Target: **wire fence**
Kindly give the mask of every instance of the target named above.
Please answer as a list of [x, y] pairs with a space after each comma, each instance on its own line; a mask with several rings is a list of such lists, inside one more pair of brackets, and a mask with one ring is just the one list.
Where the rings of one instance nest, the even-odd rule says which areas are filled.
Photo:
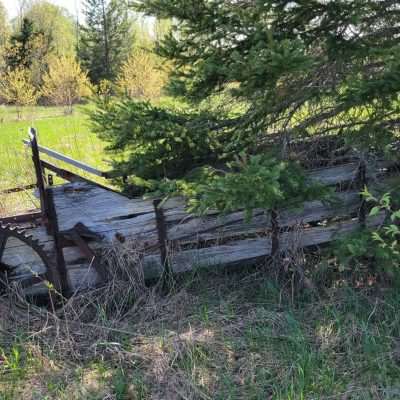
[[10, 168], [2, 171], [0, 183], [0, 218], [5, 217], [12, 216], [38, 209], [39, 205], [39, 200], [36, 196], [35, 189], [35, 178], [33, 168], [27, 164], [21, 168], [21, 165], [16, 166], [9, 162]]
[[35, 195], [34, 190], [24, 190], [16, 192], [6, 193], [0, 193], [0, 218], [12, 216], [30, 212], [39, 208], [39, 199]]

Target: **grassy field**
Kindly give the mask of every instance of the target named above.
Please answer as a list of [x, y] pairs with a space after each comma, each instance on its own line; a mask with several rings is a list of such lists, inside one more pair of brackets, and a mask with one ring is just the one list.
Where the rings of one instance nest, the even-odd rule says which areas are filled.
[[[54, 313], [26, 304], [14, 293], [0, 298], [0, 400], [282, 400], [400, 400], [400, 291], [395, 288], [350, 288], [342, 280], [329, 285], [321, 283], [319, 289], [297, 291], [290, 280], [286, 285], [273, 283], [265, 273], [254, 269], [244, 269], [240, 271], [199, 273], [180, 278], [168, 295], [158, 287], [147, 288], [130, 279], [116, 279], [102, 289], [73, 297], [62, 309]], [[23, 121], [16, 121], [15, 110], [0, 107], [0, 189], [33, 182], [29, 151], [21, 144], [30, 125], [38, 129], [40, 143], [104, 170], [109, 168], [103, 151], [104, 145], [91, 133], [85, 107], [77, 107], [73, 115], [65, 116], [61, 109], [37, 107], [25, 110]], [[14, 201], [25, 206], [34, 206], [34, 201], [15, 197]], [[7, 213], [15, 206], [8, 198], [4, 202]]]
[[108, 303], [103, 299], [97, 303], [88, 294], [83, 302], [77, 302], [73, 312], [65, 312], [61, 318], [47, 316], [38, 317], [32, 308], [28, 320], [27, 313], [3, 302], [2, 315], [13, 317], [0, 323], [0, 400], [57, 399], [176, 400], [180, 399], [251, 400], [318, 400], [322, 399], [355, 400], [400, 399], [400, 314], [400, 291], [386, 290], [339, 288], [296, 295], [279, 289], [262, 274], [246, 271], [240, 273], [199, 275], [180, 281], [171, 294], [162, 296], [151, 290], [145, 291], [137, 303], [121, 311], [116, 309], [121, 301], [121, 287], [114, 287], [114, 294], [107, 292]]
[[[103, 143], [91, 132], [88, 117], [85, 112], [88, 106], [76, 106], [73, 115], [65, 115], [62, 108], [50, 107], [33, 107], [24, 109], [22, 120], [17, 121], [15, 108], [11, 107], [0, 106], [0, 190], [21, 186], [34, 183], [33, 169], [30, 157], [30, 151], [23, 145], [22, 140], [27, 138], [29, 126], [37, 129], [40, 144], [87, 163], [102, 170], [106, 170], [110, 168], [105, 159]], [[34, 201], [27, 192], [20, 195], [0, 198], [0, 213], [3, 204], [3, 213], [10, 212], [19, 205], [23, 209], [34, 205]]]

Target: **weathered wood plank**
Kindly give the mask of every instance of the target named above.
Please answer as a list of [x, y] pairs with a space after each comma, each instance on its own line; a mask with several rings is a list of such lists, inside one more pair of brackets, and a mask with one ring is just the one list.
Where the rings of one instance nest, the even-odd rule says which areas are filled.
[[44, 273], [46, 270], [45, 266], [40, 258], [31, 248], [25, 245], [21, 245], [20, 247], [16, 248], [10, 248], [6, 247], [3, 254], [2, 258], [2, 262], [7, 265], [13, 267], [12, 273], [16, 275], [21, 275], [33, 273]]
[[[136, 237], [140, 240], [148, 240], [152, 243], [156, 238], [156, 227], [153, 207], [150, 201], [136, 200], [131, 200], [119, 195], [91, 185], [78, 183], [57, 187], [54, 190], [59, 220], [63, 230], [71, 229], [79, 222], [84, 223], [87, 227], [100, 234], [104, 234], [108, 240], [112, 240], [116, 233], [132, 238]], [[243, 212], [233, 213], [224, 217], [215, 217], [216, 212], [210, 212], [208, 216], [202, 218], [198, 218], [185, 212], [184, 202], [181, 198], [174, 201], [167, 202], [165, 212], [167, 222], [172, 226], [169, 232], [169, 237], [173, 240], [179, 240], [188, 235], [195, 236], [202, 232], [207, 232], [220, 229], [227, 235], [241, 233], [245, 230], [260, 230], [269, 228], [269, 218], [260, 210], [255, 210], [255, 218], [249, 223], [245, 222]], [[357, 203], [357, 191], [348, 193], [338, 193], [338, 204], [331, 205], [320, 202], [313, 202], [305, 203], [303, 210], [285, 211], [281, 213], [281, 226], [287, 226], [296, 223], [305, 223], [331, 217], [342, 213], [355, 211]], [[52, 242], [52, 238], [47, 235], [44, 229], [40, 227], [33, 230], [33, 234], [45, 245]], [[96, 196], [106, 199], [104, 207], [99, 207], [96, 203]], [[214, 237], [219, 236], [221, 232], [216, 232]]]
[[[147, 240], [151, 242], [156, 239], [156, 231], [155, 216], [153, 210], [149, 210], [148, 203], [143, 208], [143, 202], [139, 202], [139, 209], [132, 201], [130, 205], [128, 199], [124, 199], [122, 208], [118, 208], [117, 201], [110, 200], [106, 202], [104, 208], [99, 206], [95, 201], [91, 202], [88, 196], [86, 207], [82, 207], [81, 198], [73, 208], [57, 208], [59, 223], [62, 230], [70, 229], [78, 222], [85, 224], [88, 228], [99, 234], [104, 235], [108, 240], [112, 240], [116, 233], [132, 238], [137, 236], [138, 240]], [[267, 229], [269, 225], [269, 218], [262, 215], [262, 211], [256, 209], [254, 221], [245, 224], [243, 212], [233, 213], [227, 216], [219, 218], [207, 216], [203, 218], [197, 218], [185, 212], [183, 202], [180, 198], [165, 210], [166, 219], [169, 224], [178, 223], [169, 230], [169, 237], [173, 240], [179, 240], [188, 235], [197, 235], [202, 232], [224, 227], [224, 231], [228, 234], [242, 233], [246, 229]], [[340, 213], [344, 208], [347, 212], [354, 211], [357, 203], [357, 196], [356, 191], [348, 194], [338, 194], [338, 205], [327, 205], [320, 202], [312, 202], [304, 204], [304, 209], [300, 213], [295, 211], [282, 211], [281, 219], [282, 227], [294, 223], [314, 221], [323, 218], [328, 218]], [[107, 214], [107, 210], [111, 208], [115, 210]], [[59, 203], [56, 197], [55, 203], [57, 207]], [[232, 223], [238, 227], [231, 227]], [[127, 208], [124, 200], [128, 202]], [[87, 197], [86, 192], [82, 196]], [[343, 201], [343, 207], [339, 203]], [[210, 212], [211, 216], [216, 212]], [[80, 197], [79, 193], [76, 198]]]
[[[106, 237], [106, 239], [111, 240], [118, 233], [124, 236], [128, 236], [133, 237], [137, 236], [144, 240], [149, 235], [151, 240], [155, 240], [156, 230], [154, 210], [151, 200], [144, 200], [140, 199], [132, 200], [118, 194], [84, 183], [75, 183], [53, 188], [54, 200], [57, 212], [60, 231], [68, 230], [72, 228], [78, 223], [82, 223], [95, 232]], [[167, 210], [176, 207], [184, 208], [182, 199], [173, 199], [164, 205]]]
[[[207, 267], [228, 266], [252, 263], [259, 259], [271, 255], [271, 238], [260, 238], [254, 239], [241, 240], [228, 245], [218, 246], [200, 249], [183, 251], [170, 255], [170, 264], [174, 273], [182, 273], [200, 267]], [[295, 247], [302, 248], [329, 243], [337, 236], [349, 233], [359, 228], [358, 220], [352, 220], [325, 227], [319, 227], [302, 230], [300, 234], [288, 232], [281, 235], [280, 239], [281, 249], [284, 251]], [[144, 258], [144, 270], [146, 279], [157, 278], [162, 272], [162, 268], [158, 255], [149, 255]], [[369, 219], [368, 226], [373, 227], [381, 224], [385, 216], [381, 213], [375, 217]]]
[[72, 289], [75, 292], [88, 289], [93, 288], [101, 281], [96, 271], [93, 266], [88, 266], [88, 264], [77, 264], [79, 265], [69, 266], [67, 269], [69, 281]]
[[[182, 219], [183, 222], [172, 226], [168, 233], [168, 237], [172, 240], [179, 241], [213, 240], [266, 231], [270, 228], [269, 216], [265, 216], [261, 210], [256, 211], [254, 219], [246, 223], [243, 212], [233, 213], [224, 217], [209, 216], [202, 218], [196, 218], [187, 214], [182, 210], [171, 209], [166, 211], [167, 220]], [[118, 233], [130, 240], [152, 244], [157, 242], [157, 234], [154, 214], [144, 214], [125, 220], [120, 220], [100, 223], [84, 216], [76, 222], [82, 222], [97, 233], [104, 234], [106, 241], [111, 242], [115, 239], [115, 234]], [[338, 203], [329, 205], [321, 202], [306, 202], [302, 211], [297, 210], [285, 211], [281, 213], [281, 227], [292, 225], [296, 223], [306, 223], [340, 215], [346, 215], [357, 210], [358, 192], [338, 193]], [[51, 251], [53, 247], [53, 238], [48, 235], [43, 227], [38, 227], [30, 231], [44, 246], [47, 251]], [[31, 262], [29, 250], [15, 239], [11, 239], [8, 247], [12, 248], [21, 247], [14, 253], [19, 254], [18, 260], [24, 258], [27, 262]], [[81, 257], [80, 252], [69, 248], [65, 250], [67, 264]], [[94, 249], [102, 247], [101, 243], [90, 244]], [[68, 219], [68, 214], [64, 213], [63, 218]], [[13, 266], [19, 261], [13, 260]], [[65, 225], [69, 228], [74, 225]]]
[[[221, 239], [235, 240], [232, 244], [205, 248], [198, 250], [185, 250], [172, 256], [172, 265], [175, 272], [181, 272], [196, 264], [216, 265], [220, 263], [228, 265], [252, 260], [270, 254], [270, 242], [268, 238], [236, 240], [246, 235], [266, 232], [270, 227], [270, 218], [260, 210], [256, 210], [252, 221], [247, 222], [242, 211], [219, 217], [215, 211], [210, 211], [205, 217], [199, 218], [186, 212], [183, 198], [174, 198], [164, 204], [165, 215], [169, 227], [168, 236], [170, 240], [186, 243], [193, 243], [199, 240], [210, 241]], [[82, 223], [95, 232], [104, 236], [105, 242], [91, 242], [90, 247], [96, 250], [113, 243], [117, 233], [141, 247], [144, 243], [153, 244], [157, 242], [157, 232], [153, 205], [151, 200], [136, 199], [132, 200], [113, 192], [81, 181], [53, 188], [54, 197], [61, 231], [71, 229], [78, 223]], [[318, 201], [305, 203], [301, 210], [285, 210], [280, 213], [280, 226], [285, 227], [319, 221], [336, 217], [345, 217], [357, 212], [359, 204], [359, 195], [357, 191], [337, 193], [338, 201], [329, 205]], [[12, 238], [8, 244], [6, 260], [16, 267], [19, 274], [26, 274], [30, 269], [39, 273], [44, 272], [41, 265], [29, 248]], [[339, 225], [306, 229], [301, 233], [302, 246], [330, 242], [334, 233], [343, 233], [358, 226], [357, 221], [349, 221]], [[69, 272], [78, 285], [88, 267], [78, 248], [71, 247], [64, 250]], [[357, 172], [356, 163], [311, 172], [313, 178], [329, 184], [332, 180], [333, 169], [339, 179], [347, 180]], [[161, 267], [158, 254], [146, 254], [144, 259], [145, 275], [150, 278], [160, 273]], [[43, 227], [36, 227], [29, 230], [49, 252], [53, 251], [53, 238], [47, 234]], [[289, 233], [282, 235], [283, 249], [289, 241]], [[88, 283], [97, 281], [94, 271], [88, 275]], [[374, 167], [374, 174], [378, 174], [385, 170], [378, 170]]]
[[[312, 170], [307, 172], [309, 179], [329, 186], [344, 182], [350, 182], [357, 179], [359, 163], [348, 163], [346, 164]], [[379, 161], [368, 163], [366, 174], [368, 179], [374, 179], [383, 174], [386, 173], [387, 169], [395, 164], [394, 162], [378, 160]]]
[[[174, 273], [180, 273], [202, 267], [210, 267], [227, 266], [250, 263], [258, 260], [271, 254], [271, 242], [270, 238], [260, 238], [258, 239], [252, 239], [236, 241], [231, 244], [200, 249], [182, 251], [178, 253], [170, 255], [172, 268]], [[282, 251], [296, 247], [306, 247], [324, 244], [332, 241], [334, 237], [352, 232], [359, 227], [358, 220], [352, 220], [325, 227], [308, 228], [300, 233], [286, 233], [281, 236]], [[84, 286], [90, 286], [99, 280], [93, 268], [89, 269], [87, 264], [78, 264], [69, 267], [69, 273], [71, 277], [72, 287], [76, 290], [84, 280], [85, 282]], [[160, 254], [144, 255], [143, 262], [144, 273], [146, 279], [152, 279], [157, 278], [162, 274], [163, 269], [160, 263]], [[369, 221], [368, 226], [376, 226], [382, 223], [385, 214], [380, 214]]]
[[[79, 221], [95, 232], [105, 235], [108, 240], [112, 239], [117, 232], [129, 237], [141, 236], [141, 240], [148, 235], [150, 241], [154, 240], [156, 232], [154, 211], [151, 200], [136, 199], [132, 200], [116, 193], [84, 182], [77, 182], [54, 188], [53, 190], [59, 221], [60, 230], [69, 230]], [[207, 219], [196, 219], [186, 213], [184, 200], [180, 198], [174, 198], [166, 202], [163, 207], [165, 211], [166, 221], [170, 224], [177, 224], [169, 233], [174, 240], [179, 240], [183, 235], [194, 234], [210, 229], [216, 229], [220, 226], [229, 225], [223, 230], [227, 233], [233, 230], [232, 235], [237, 229], [231, 227], [230, 219], [240, 219], [234, 224], [243, 224], [242, 228], [237, 233], [241, 234], [245, 228], [259, 230], [265, 223], [268, 228], [268, 217], [261, 218], [259, 210], [255, 212], [257, 220], [249, 225], [244, 225], [242, 216], [236, 213], [217, 222]], [[330, 218], [334, 216], [335, 208], [317, 202], [305, 203], [304, 212], [297, 217], [292, 212], [283, 212], [281, 224], [285, 226], [293, 222], [310, 222], [322, 218]], [[339, 181], [347, 181], [355, 178], [358, 171], [358, 165], [354, 163], [312, 171], [309, 174], [310, 178], [325, 184], [335, 184]], [[354, 211], [356, 194], [352, 193], [337, 196], [349, 201], [349, 209]], [[375, 175], [386, 168], [388, 163], [378, 163], [370, 169]], [[209, 215], [215, 215], [216, 211], [210, 211]]]
[[[222, 216], [208, 216], [201, 218], [189, 218], [186, 214], [186, 220], [171, 227], [168, 232], [169, 239], [178, 241], [183, 240], [188, 241], [192, 239], [201, 240], [209, 240], [227, 238], [237, 235], [251, 234], [268, 231], [271, 227], [270, 215], [261, 210], [255, 210], [251, 221], [246, 221], [244, 212], [238, 212]], [[302, 208], [293, 210], [283, 210], [279, 216], [279, 225], [283, 228], [295, 225], [319, 221], [335, 217], [340, 217], [349, 216], [357, 211], [359, 207], [359, 193], [355, 191], [351, 192], [336, 193], [334, 201], [329, 203], [320, 201], [305, 202]]]
[[[75, 182], [67, 184], [53, 187], [54, 198], [57, 198], [58, 206], [60, 209], [65, 208], [69, 209], [76, 205], [81, 205], [85, 206], [93, 204], [97, 204], [101, 206], [110, 206], [109, 201], [114, 201], [117, 209], [121, 208], [124, 214], [141, 213], [152, 212], [152, 200], [139, 198], [134, 199], [130, 199], [118, 193], [84, 182]], [[163, 208], [167, 209], [175, 207], [179, 204], [183, 204], [181, 199], [171, 199], [163, 204]]]
[[[170, 255], [171, 266], [174, 273], [178, 274], [199, 268], [226, 267], [253, 263], [271, 254], [271, 238], [265, 237], [256, 239], [239, 240], [227, 245], [183, 251]], [[324, 227], [309, 228], [298, 232], [287, 232], [281, 235], [281, 247], [283, 251], [290, 249], [320, 245], [331, 242], [335, 237], [352, 232], [359, 228], [358, 220], [354, 219]], [[76, 263], [67, 267], [71, 286], [74, 291], [81, 290], [95, 286], [100, 281], [97, 272], [86, 263], [79, 263], [79, 252], [77, 248], [67, 248], [65, 252], [69, 253], [70, 263], [75, 258]], [[143, 264], [145, 279], [155, 279], [161, 276], [163, 268], [160, 262], [160, 257], [158, 253], [143, 256]], [[372, 227], [380, 225], [386, 215], [382, 213], [373, 218], [369, 218], [368, 226]], [[43, 287], [38, 285], [35, 290], [43, 292]]]

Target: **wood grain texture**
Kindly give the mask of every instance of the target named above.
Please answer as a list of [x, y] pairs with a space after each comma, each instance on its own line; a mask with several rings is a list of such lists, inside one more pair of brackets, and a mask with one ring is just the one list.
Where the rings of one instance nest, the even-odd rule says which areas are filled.
[[[262, 210], [255, 210], [251, 221], [247, 221], [242, 210], [222, 216], [212, 210], [202, 217], [187, 213], [183, 198], [173, 198], [162, 204], [167, 226], [167, 237], [175, 244], [171, 248], [183, 250], [168, 255], [173, 271], [179, 273], [201, 266], [233, 265], [251, 263], [269, 255], [271, 251], [270, 231], [271, 227], [270, 215]], [[162, 272], [159, 254], [155, 246], [158, 241], [155, 213], [152, 200], [138, 198], [133, 200], [111, 191], [86, 182], [76, 182], [57, 186], [52, 188], [60, 231], [67, 231], [80, 223], [101, 236], [102, 240], [88, 243], [91, 249], [100, 253], [121, 237], [128, 243], [139, 248], [151, 248], [143, 257], [143, 268], [147, 279], [159, 277]], [[336, 236], [351, 232], [359, 226], [355, 217], [359, 211], [360, 201], [359, 193], [354, 190], [345, 192], [336, 193], [334, 200], [328, 203], [319, 201], [305, 202], [302, 208], [282, 210], [279, 214], [279, 226], [283, 229], [295, 227], [296, 234], [286, 232], [280, 235], [280, 247], [284, 251], [298, 247], [306, 247], [328, 243]], [[82, 289], [96, 285], [99, 281], [96, 271], [88, 265], [79, 249], [71, 246], [63, 250], [69, 277], [73, 290]], [[7, 244], [5, 255], [6, 262], [15, 266], [15, 270], [21, 277], [33, 272], [39, 273], [43, 272], [43, 266], [38, 258], [27, 246], [15, 239], [11, 239]], [[357, 162], [333, 167], [310, 171], [309, 178], [327, 185], [334, 185], [340, 182], [348, 182], [356, 178], [358, 171]], [[28, 227], [27, 232], [39, 241], [49, 255], [54, 255], [54, 241], [44, 227]], [[384, 175], [389, 164], [379, 162], [368, 166], [367, 174], [371, 180]], [[382, 215], [368, 222], [374, 226], [382, 222]], [[195, 248], [200, 241], [203, 248]], [[313, 228], [308, 224], [321, 224]], [[224, 245], [218, 245], [222, 239]], [[335, 222], [338, 218], [341, 222]]]
[[[251, 239], [246, 239], [233, 242], [227, 245], [191, 250], [182, 251], [175, 254], [170, 254], [170, 264], [174, 273], [180, 273], [200, 267], [206, 267], [227, 266], [252, 263], [271, 254], [271, 238], [267, 237], [265, 238]], [[352, 232], [359, 228], [359, 224], [357, 219], [337, 223], [324, 227], [310, 228], [295, 232], [289, 232], [283, 233], [280, 237], [280, 245], [282, 251], [293, 251], [297, 248], [304, 248], [329, 243], [335, 238]], [[144, 258], [144, 269], [146, 279], [155, 278], [162, 273], [162, 267], [159, 261], [159, 255], [149, 255]], [[379, 226], [383, 221], [385, 216], [383, 212], [378, 215], [368, 219], [368, 226], [373, 227]]]

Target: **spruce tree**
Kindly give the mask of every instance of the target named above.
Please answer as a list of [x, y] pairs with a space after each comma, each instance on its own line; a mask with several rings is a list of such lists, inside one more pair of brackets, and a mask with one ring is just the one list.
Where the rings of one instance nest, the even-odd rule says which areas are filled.
[[[398, 132], [400, 121], [399, 99], [400, 85], [400, 10], [397, 0], [195, 0], [141, 0], [134, 3], [135, 10], [157, 18], [173, 21], [173, 29], [156, 45], [156, 53], [173, 64], [168, 89], [180, 102], [179, 106], [151, 105], [125, 101], [106, 107], [93, 117], [95, 128], [110, 144], [108, 149], [118, 156], [115, 165], [127, 175], [132, 174], [145, 179], [186, 179], [195, 166], [216, 166], [219, 174], [222, 163], [231, 162], [241, 153], [251, 156], [266, 154], [278, 163], [294, 160], [304, 162], [317, 157], [311, 152], [320, 145], [306, 147], [293, 155], [290, 144], [297, 138], [331, 136], [336, 141], [349, 143], [358, 154], [371, 149], [390, 150]], [[278, 190], [286, 191], [284, 185]]]
[[328, 134], [342, 134], [359, 139], [360, 143], [369, 143], [373, 140], [388, 142], [399, 128], [400, 52], [400, 8], [397, 0], [295, 0], [236, 0], [136, 0], [136, 7], [146, 14], [175, 21], [174, 31], [160, 42], [158, 48], [159, 54], [173, 61], [175, 66], [170, 86], [171, 93], [184, 96], [194, 104], [209, 98], [225, 90], [234, 97], [233, 108], [240, 102], [247, 107], [238, 118], [224, 118], [213, 129], [230, 128], [240, 138], [248, 137], [253, 147], [263, 143], [273, 135], [282, 139], [283, 150], [287, 142], [296, 135]]
[[10, 43], [7, 50], [6, 60], [8, 67], [12, 69], [21, 68], [30, 68], [34, 60], [36, 47], [43, 36], [43, 32], [36, 30], [33, 22], [28, 18], [23, 18], [20, 31], [13, 34], [10, 38]]
[[81, 26], [81, 33], [79, 47], [78, 51], [82, 66], [88, 70], [89, 77], [93, 83], [99, 83], [102, 79], [114, 80], [118, 73], [122, 64], [126, 59], [130, 51], [133, 39], [127, 5], [124, 0], [86, 0], [84, 4], [85, 25]]

